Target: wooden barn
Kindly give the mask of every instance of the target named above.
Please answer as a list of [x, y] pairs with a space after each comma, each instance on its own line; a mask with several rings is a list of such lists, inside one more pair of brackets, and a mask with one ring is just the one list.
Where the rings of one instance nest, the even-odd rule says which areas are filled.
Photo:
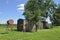
[[[18, 19], [17, 22], [17, 30], [20, 31], [31, 32], [29, 31], [35, 30], [35, 25], [31, 24], [33, 23], [28, 20], [24, 19]], [[47, 26], [47, 22], [43, 21], [40, 21], [38, 22], [39, 26], [40, 29], [44, 29], [49, 28]]]

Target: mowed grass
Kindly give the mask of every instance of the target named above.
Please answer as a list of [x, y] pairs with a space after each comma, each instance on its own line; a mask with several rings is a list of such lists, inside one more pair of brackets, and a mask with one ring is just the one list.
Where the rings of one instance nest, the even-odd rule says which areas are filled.
[[6, 31], [7, 27], [6, 25], [0, 25], [0, 40], [60, 40], [60, 27], [58, 26], [54, 28], [50, 29], [47, 29], [39, 30], [36, 32], [20, 32], [16, 31], [16, 26], [13, 26], [13, 29], [15, 30], [11, 31], [7, 30]]

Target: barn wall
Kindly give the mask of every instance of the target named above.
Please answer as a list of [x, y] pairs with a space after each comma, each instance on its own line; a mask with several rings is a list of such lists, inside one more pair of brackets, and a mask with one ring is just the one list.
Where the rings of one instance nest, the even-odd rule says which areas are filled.
[[[28, 20], [24, 19], [19, 19], [17, 22], [17, 30], [20, 31], [31, 32], [29, 31], [35, 30], [36, 26], [32, 24], [32, 22]], [[37, 28], [42, 29], [44, 29], [47, 25], [46, 26], [47, 23], [42, 22], [44, 21], [39, 21], [38, 23], [39, 27]]]

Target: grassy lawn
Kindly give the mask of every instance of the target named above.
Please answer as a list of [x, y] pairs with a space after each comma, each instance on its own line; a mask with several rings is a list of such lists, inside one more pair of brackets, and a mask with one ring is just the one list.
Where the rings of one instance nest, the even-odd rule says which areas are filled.
[[[0, 25], [0, 40], [60, 40], [60, 27], [56, 27], [51, 29], [47, 29], [39, 30], [36, 32], [20, 32], [13, 30], [15, 31], [10, 31], [6, 30], [7, 28], [7, 26], [5, 25]], [[16, 29], [16, 26], [13, 26], [13, 29]], [[8, 32], [7, 33], [7, 31], [8, 31]]]

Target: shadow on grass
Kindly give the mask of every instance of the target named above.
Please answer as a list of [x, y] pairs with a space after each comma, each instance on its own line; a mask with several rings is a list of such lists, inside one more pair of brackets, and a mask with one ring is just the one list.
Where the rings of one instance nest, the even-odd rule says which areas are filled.
[[16, 29], [11, 29], [13, 30], [2, 32], [0, 32], [0, 34], [4, 35], [5, 34], [9, 34], [11, 32], [18, 32], [29, 33], [36, 33], [32, 31], [28, 32], [30, 31], [19, 31]]
[[10, 32], [3, 32], [1, 33], [0, 34], [8, 34]]
[[29, 33], [34, 33], [31, 31], [22, 31], [24, 30], [20, 31], [16, 29], [15, 29], [11, 31], [19, 32], [23, 32], [26, 33], [24, 32]]

